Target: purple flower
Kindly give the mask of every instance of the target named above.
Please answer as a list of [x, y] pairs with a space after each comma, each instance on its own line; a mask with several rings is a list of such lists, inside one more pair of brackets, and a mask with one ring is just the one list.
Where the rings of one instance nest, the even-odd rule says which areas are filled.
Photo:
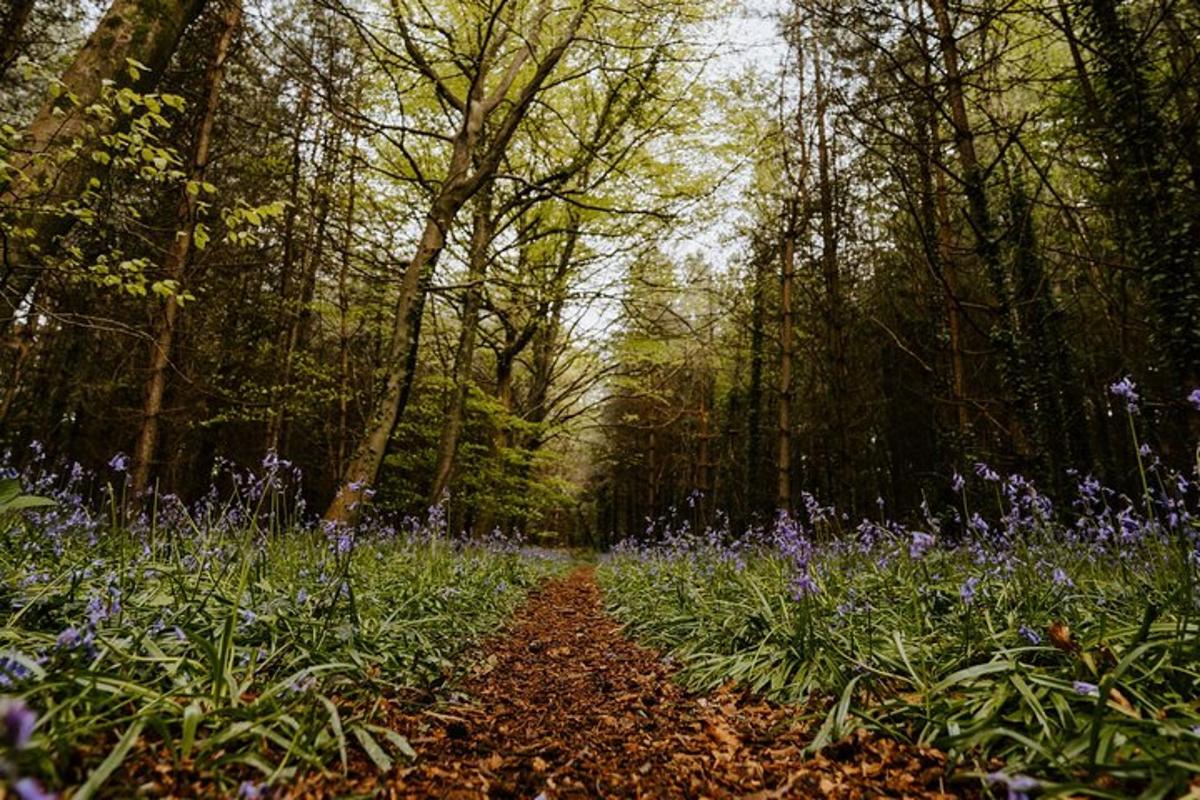
[[910, 557], [916, 560], [920, 559], [935, 545], [935, 539], [931, 534], [919, 531], [913, 532], [909, 548]]
[[964, 605], [970, 606], [973, 602], [976, 596], [979, 582], [979, 578], [970, 576], [960, 588], [959, 594]]
[[1042, 637], [1037, 631], [1025, 625], [1021, 625], [1018, 631], [1019, 635], [1033, 645], [1039, 645], [1042, 641]]
[[792, 598], [798, 602], [817, 593], [818, 589], [811, 576], [805, 571], [795, 576], [791, 582]]
[[264, 790], [252, 781], [246, 780], [240, 784], [237, 795], [238, 800], [261, 800], [264, 796]]
[[1137, 413], [1139, 409], [1138, 405], [1140, 401], [1136, 385], [1128, 375], [1120, 380], [1110, 385], [1110, 393], [1114, 396], [1125, 401], [1128, 413]]
[[57, 800], [56, 794], [45, 791], [39, 782], [35, 778], [29, 777], [25, 777], [15, 782], [12, 787], [16, 794], [17, 800]]
[[1095, 697], [1099, 697], [1099, 690], [1098, 685], [1083, 681], [1076, 680], [1073, 685], [1074, 690], [1077, 694], [1085, 696]]
[[28, 746], [36, 721], [36, 715], [26, 704], [23, 699], [13, 699], [4, 702], [0, 707], [0, 722], [3, 732], [3, 740], [10, 746], [16, 749], [23, 749]]
[[1192, 391], [1188, 396], [1189, 401], [1195, 410], [1200, 411], [1200, 387]]
[[977, 462], [974, 467], [975, 473], [982, 479], [989, 482], [998, 482], [1000, 478], [999, 474], [992, 469], [986, 464], [982, 462]]
[[952, 490], [957, 493], [962, 491], [965, 486], [965, 479], [956, 471], [955, 471], [952, 478], [951, 485]]
[[61, 649], [69, 649], [74, 647], [79, 641], [80, 635], [77, 629], [73, 626], [69, 626], [60, 633], [56, 640], [56, 646]]
[[1072, 581], [1064, 569], [1060, 567], [1056, 567], [1053, 572], [1052, 579], [1056, 586], [1063, 586], [1070, 587], [1074, 585]]
[[1038, 788], [1039, 784], [1037, 780], [1025, 775], [1017, 775], [1009, 776], [1002, 772], [992, 772], [987, 777], [988, 782], [994, 785], [998, 784], [1004, 786], [1007, 792], [1007, 800], [1028, 800], [1030, 792]]
[[123, 473], [127, 471], [128, 467], [128, 458], [124, 453], [118, 452], [109, 460], [108, 464], [109, 468], [118, 473]]

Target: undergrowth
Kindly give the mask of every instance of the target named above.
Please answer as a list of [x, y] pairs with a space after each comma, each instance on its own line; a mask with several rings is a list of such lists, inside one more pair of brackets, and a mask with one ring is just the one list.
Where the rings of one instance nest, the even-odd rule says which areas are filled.
[[934, 515], [927, 507], [910, 526], [882, 518], [847, 531], [842, 515], [807, 496], [802, 515], [781, 514], [773, 526], [736, 536], [720, 524], [699, 532], [664, 520], [651, 524], [644, 536], [619, 546], [599, 572], [610, 609], [635, 636], [669, 654], [681, 666], [680, 681], [698, 690], [733, 681], [787, 702], [824, 701], [813, 751], [860, 727], [947, 750], [961, 778], [1021, 799], [1030, 794], [1177, 797], [1200, 772], [1200, 522], [1195, 515], [1195, 478], [1168, 471], [1137, 441], [1133, 400], [1129, 418], [1143, 466], [1141, 497], [1123, 497], [1085, 476], [1068, 508], [1058, 509], [1028, 481], [977, 464], [970, 482], [955, 475], [959, 506]]
[[522, 555], [513, 541], [452, 542], [437, 507], [426, 520], [407, 520], [397, 528], [374, 521], [351, 528], [304, 526], [288, 464], [269, 458], [257, 476], [228, 470], [221, 489], [189, 507], [172, 497], [151, 499], [137, 515], [122, 494], [124, 462], [117, 458], [108, 480], [107, 501], [98, 513], [84, 500], [98, 480], [79, 469], [26, 476], [26, 488], [54, 500], [54, 505], [0, 515], [0, 703], [5, 722], [0, 734], [0, 767], [17, 796], [39, 797], [43, 787], [70, 788], [73, 800], [119, 791], [112, 786], [130, 780], [126, 763], [144, 757], [163, 769], [201, 771], [220, 792], [259, 797], [263, 786], [289, 781], [302, 771], [344, 768], [349, 749], [362, 749], [382, 771], [413, 753], [405, 739], [373, 718], [377, 700], [410, 688], [435, 686], [445, 680], [462, 649], [499, 624], [532, 584], [557, 568], [550, 560]]

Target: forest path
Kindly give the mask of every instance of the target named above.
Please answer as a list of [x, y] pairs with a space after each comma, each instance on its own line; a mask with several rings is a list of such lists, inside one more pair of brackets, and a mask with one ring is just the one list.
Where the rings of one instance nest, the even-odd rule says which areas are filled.
[[864, 735], [808, 759], [800, 754], [813, 732], [794, 709], [772, 705], [728, 689], [706, 697], [690, 696], [671, 680], [671, 670], [654, 653], [630, 641], [604, 610], [592, 570], [584, 567], [539, 589], [522, 605], [508, 631], [485, 644], [483, 663], [462, 685], [460, 703], [394, 721], [420, 755], [414, 764], [394, 770], [383, 787], [358, 784], [385, 797], [493, 798], [664, 797], [941, 797], [942, 766], [938, 755]]

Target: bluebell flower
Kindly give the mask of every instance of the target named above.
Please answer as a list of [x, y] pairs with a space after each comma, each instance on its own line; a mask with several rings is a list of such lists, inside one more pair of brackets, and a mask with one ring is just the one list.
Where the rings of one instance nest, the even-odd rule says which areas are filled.
[[123, 473], [127, 471], [128, 467], [128, 458], [124, 453], [118, 452], [109, 460], [108, 464], [109, 468], [118, 473]]
[[1052, 579], [1055, 585], [1070, 587], [1074, 585], [1072, 581], [1064, 569], [1060, 567], [1056, 567], [1053, 572]]
[[1019, 635], [1028, 641], [1031, 645], [1039, 645], [1042, 641], [1042, 637], [1037, 631], [1025, 625], [1021, 625], [1018, 630]]
[[0, 687], [9, 687], [31, 676], [31, 670], [20, 661], [8, 655], [0, 655]]
[[57, 800], [57, 794], [46, 791], [36, 779], [31, 777], [25, 777], [16, 781], [12, 787], [16, 794], [17, 800]]
[[965, 605], [971, 605], [976, 597], [978, 585], [980, 581], [978, 577], [973, 576], [968, 578], [960, 588], [959, 594], [962, 601]]
[[240, 784], [237, 795], [238, 800], [261, 800], [264, 796], [264, 790], [252, 781], [246, 780]]
[[816, 584], [810, 575], [805, 571], [793, 577], [791, 584], [791, 588], [792, 598], [798, 602], [817, 593], [818, 589]]
[[1188, 396], [1189, 401], [1195, 410], [1200, 411], [1200, 387], [1192, 391]]
[[3, 741], [10, 747], [20, 750], [28, 746], [37, 720], [36, 715], [26, 704], [23, 699], [17, 698], [4, 701], [0, 706], [0, 729], [3, 733]]
[[976, 474], [982, 479], [989, 482], [997, 482], [1001, 480], [999, 474], [992, 469], [986, 464], [982, 462], [977, 462], [974, 467]]
[[1080, 680], [1076, 680], [1073, 685], [1073, 689], [1077, 694], [1085, 696], [1095, 697], [1099, 697], [1099, 687], [1095, 684]]
[[1136, 385], [1128, 375], [1120, 380], [1110, 385], [1110, 393], [1114, 396], [1122, 400], [1126, 403], [1126, 408], [1129, 413], [1138, 413], [1140, 398], [1138, 394]]
[[956, 471], [952, 475], [951, 487], [953, 491], [957, 493], [962, 491], [965, 486], [965, 479]]
[[918, 560], [922, 558], [935, 544], [935, 539], [931, 534], [914, 530], [909, 547], [909, 553], [911, 558]]
[[1010, 776], [1002, 772], [994, 772], [987, 775], [988, 782], [994, 785], [1002, 785], [1007, 791], [1007, 800], [1029, 800], [1030, 792], [1036, 790], [1039, 786], [1038, 781], [1031, 777], [1019, 774]]
[[69, 626], [60, 633], [56, 640], [56, 646], [60, 649], [69, 649], [75, 647], [79, 642], [81, 638], [78, 630], [73, 626]]

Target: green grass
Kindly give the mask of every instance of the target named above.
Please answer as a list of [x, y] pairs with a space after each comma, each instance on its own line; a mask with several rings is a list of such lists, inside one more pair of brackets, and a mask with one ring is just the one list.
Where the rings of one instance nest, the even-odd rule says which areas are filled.
[[[598, 571], [610, 609], [635, 637], [666, 652], [681, 665], [680, 680], [693, 689], [708, 689], [732, 680], [785, 702], [821, 698], [823, 715], [814, 750], [861, 726], [909, 741], [940, 746], [957, 762], [960, 778], [983, 782], [992, 770], [1035, 775], [1047, 794], [1177, 797], [1200, 770], [1200, 625], [1194, 612], [1195, 598], [1181, 594], [1181, 570], [1191, 570], [1174, 547], [1148, 539], [1123, 557], [1048, 534], [1021, 542], [1000, 555], [963, 548], [935, 549], [920, 559], [910, 556], [907, 539], [893, 535], [865, 548], [853, 543], [817, 545], [809, 566], [817, 591], [795, 600], [792, 564], [767, 546], [736, 552], [710, 544], [626, 552], [611, 559]], [[979, 580], [969, 604], [961, 594], [971, 578]], [[1076, 680], [1098, 686], [1095, 695], [1078, 691]]]
[[382, 769], [412, 753], [404, 739], [373, 720], [374, 701], [412, 687], [435, 687], [449, 677], [464, 648], [501, 624], [529, 587], [559, 567], [549, 561], [476, 546], [458, 547], [429, 535], [397, 536], [362, 530], [351, 552], [339, 554], [329, 538], [317, 532], [265, 532], [230, 519], [198, 521], [179, 515], [174, 526], [137, 533], [107, 523], [87, 534], [49, 534], [44, 526], [12, 519], [0, 527], [0, 695], [21, 699], [39, 715], [30, 747], [18, 751], [0, 744], [6, 777], [35, 776], [54, 789], [75, 787], [71, 797], [80, 800], [126, 779], [121, 761], [149, 746], [174, 768], [200, 768], [231, 794], [241, 781], [285, 783], [304, 770], [340, 769], [351, 749], [360, 748]]

